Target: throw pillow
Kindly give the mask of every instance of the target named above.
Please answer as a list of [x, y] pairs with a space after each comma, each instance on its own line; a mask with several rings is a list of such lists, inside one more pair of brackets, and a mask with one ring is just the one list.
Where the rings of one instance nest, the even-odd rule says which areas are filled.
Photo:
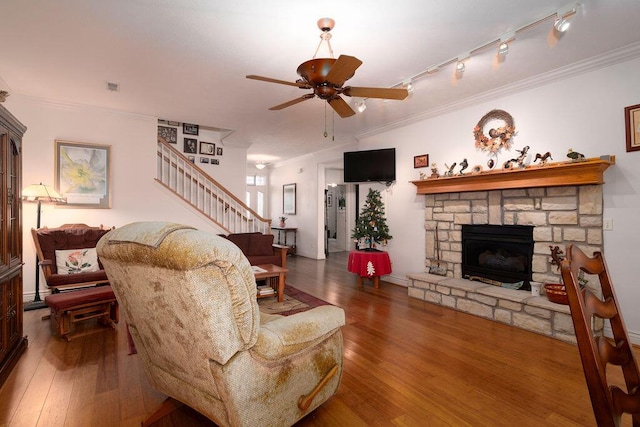
[[100, 269], [98, 262], [96, 248], [84, 248], [86, 249], [55, 250], [56, 264], [58, 274], [73, 274], [98, 271]]

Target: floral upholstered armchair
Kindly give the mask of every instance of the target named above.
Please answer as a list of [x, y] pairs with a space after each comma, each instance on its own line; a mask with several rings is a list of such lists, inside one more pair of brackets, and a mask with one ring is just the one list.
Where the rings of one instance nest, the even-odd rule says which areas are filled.
[[344, 324], [344, 310], [334, 306], [322, 306], [287, 317], [260, 313], [256, 300], [256, 284], [250, 264], [237, 246], [220, 236], [174, 223], [140, 222], [115, 229], [103, 237], [98, 244], [98, 253], [127, 320], [131, 334], [151, 385], [169, 397], [165, 403], [148, 421], [158, 419], [160, 414], [166, 414], [178, 401], [191, 407], [221, 426], [289, 426], [309, 413], [337, 392], [341, 378], [343, 359], [343, 345], [341, 329]]

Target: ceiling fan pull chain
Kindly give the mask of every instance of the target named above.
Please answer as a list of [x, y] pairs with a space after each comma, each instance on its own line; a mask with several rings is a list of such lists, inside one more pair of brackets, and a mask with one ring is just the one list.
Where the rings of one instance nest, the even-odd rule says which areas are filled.
[[327, 109], [327, 105], [325, 102], [324, 111], [324, 132], [323, 134], [325, 138], [328, 136], [327, 129], [327, 120], [326, 115]]

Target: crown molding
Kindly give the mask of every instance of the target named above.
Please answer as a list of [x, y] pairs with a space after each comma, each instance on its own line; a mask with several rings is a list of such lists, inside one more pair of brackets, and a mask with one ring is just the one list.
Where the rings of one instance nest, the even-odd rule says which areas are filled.
[[59, 110], [64, 110], [78, 112], [85, 112], [88, 110], [101, 114], [107, 114], [147, 121], [148, 120], [153, 120], [157, 122], [158, 118], [154, 116], [138, 113], [124, 111], [110, 108], [78, 103], [57, 100], [21, 94], [11, 94], [13, 96], [27, 100], [30, 102], [44, 106], [49, 108], [53, 108]]

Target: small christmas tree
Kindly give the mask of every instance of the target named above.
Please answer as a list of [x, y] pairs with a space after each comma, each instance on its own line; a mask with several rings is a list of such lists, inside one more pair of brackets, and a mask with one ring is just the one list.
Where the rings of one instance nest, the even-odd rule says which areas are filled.
[[360, 247], [361, 241], [370, 248], [374, 248], [376, 243], [382, 243], [384, 246], [392, 237], [389, 232], [384, 215], [384, 206], [381, 200], [380, 192], [370, 188], [366, 200], [351, 236]]

